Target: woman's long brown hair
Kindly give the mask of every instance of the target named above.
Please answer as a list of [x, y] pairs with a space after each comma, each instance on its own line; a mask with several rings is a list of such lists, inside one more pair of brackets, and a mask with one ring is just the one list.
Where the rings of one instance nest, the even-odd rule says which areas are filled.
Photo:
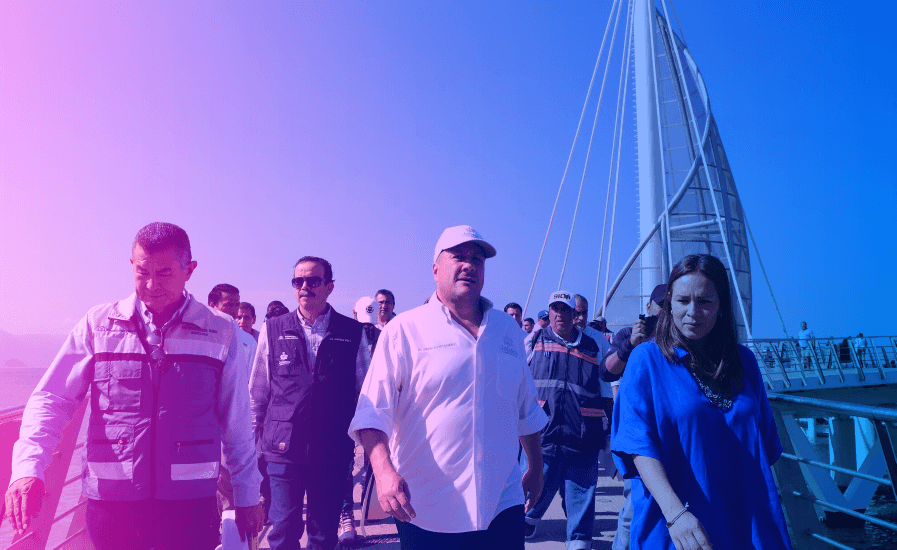
[[[682, 362], [674, 348], [682, 348], [690, 354], [692, 360], [685, 362], [685, 366], [702, 380], [715, 385], [721, 389], [731, 389], [737, 393], [744, 383], [741, 375], [742, 365], [739, 357], [737, 333], [732, 306], [729, 279], [725, 268], [721, 261], [712, 255], [702, 254], [685, 256], [672, 270], [667, 287], [667, 291], [658, 320], [655, 341], [668, 361], [675, 364]], [[673, 321], [671, 311], [671, 300], [674, 281], [690, 273], [699, 273], [708, 278], [715, 287], [720, 303], [719, 315], [714, 326], [705, 338], [703, 346], [698, 346], [683, 336]]]

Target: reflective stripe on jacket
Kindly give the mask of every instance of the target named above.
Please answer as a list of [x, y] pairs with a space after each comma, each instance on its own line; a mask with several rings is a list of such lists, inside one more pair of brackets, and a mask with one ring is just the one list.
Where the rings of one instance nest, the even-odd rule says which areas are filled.
[[141, 338], [142, 326], [133, 295], [125, 300], [95, 307], [86, 316], [94, 337], [93, 375], [91, 379], [91, 410], [83, 463], [83, 494], [88, 498], [103, 500], [139, 500], [150, 498], [171, 500], [207, 497], [215, 494], [221, 450], [217, 411], [217, 400], [222, 372], [236, 324], [197, 302], [191, 295], [181, 318], [167, 329], [162, 342], [166, 356], [162, 368], [151, 368]]
[[559, 447], [569, 452], [593, 453], [603, 448], [608, 431], [607, 421], [602, 406], [602, 399], [599, 380], [607, 373], [598, 343], [583, 333], [578, 343], [569, 346], [555, 334], [550, 327], [545, 327], [533, 338], [533, 350], [529, 363], [538, 392], [539, 399], [550, 420], [542, 432], [542, 447]]

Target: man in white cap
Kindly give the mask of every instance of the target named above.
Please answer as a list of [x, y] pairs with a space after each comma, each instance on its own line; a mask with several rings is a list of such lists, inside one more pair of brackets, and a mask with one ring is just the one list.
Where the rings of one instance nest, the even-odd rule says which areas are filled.
[[567, 516], [567, 549], [574, 550], [590, 548], [595, 511], [595, 491], [598, 475], [598, 457], [609, 431], [609, 427], [601, 399], [601, 380], [608, 377], [600, 344], [579, 329], [575, 321], [576, 304], [573, 293], [562, 290], [552, 293], [549, 300], [549, 325], [537, 333], [533, 340], [533, 351], [528, 362], [538, 389], [538, 397], [549, 413], [549, 421], [542, 432], [545, 486], [540, 501], [526, 514], [525, 537], [533, 538], [538, 523], [557, 491], [561, 490], [565, 500]]
[[373, 354], [381, 329], [377, 326], [379, 306], [378, 301], [368, 296], [365, 296], [358, 299], [353, 310], [353, 316], [361, 324], [366, 336], [370, 352]]
[[[361, 442], [370, 458], [377, 485], [377, 496], [383, 510], [396, 519], [402, 549], [477, 548], [503, 548], [523, 550], [524, 502], [528, 510], [538, 499], [542, 488], [542, 465], [539, 434], [547, 419], [536, 398], [536, 389], [526, 364], [519, 325], [510, 317], [492, 308], [491, 302], [481, 297], [486, 259], [495, 256], [496, 250], [468, 225], [446, 228], [435, 247], [432, 270], [437, 289], [426, 304], [399, 315], [385, 327], [364, 384], [354, 419], [349, 428], [350, 436]], [[518, 443], [522, 445], [532, 467], [522, 474], [517, 465]]]

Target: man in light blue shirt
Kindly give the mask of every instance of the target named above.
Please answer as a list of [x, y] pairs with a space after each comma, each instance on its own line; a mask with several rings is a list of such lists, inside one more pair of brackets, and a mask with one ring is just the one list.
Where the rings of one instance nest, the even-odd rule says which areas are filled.
[[805, 368], [812, 368], [811, 362], [812, 352], [811, 345], [813, 345], [813, 340], [815, 340], [815, 336], [812, 330], [808, 329], [807, 322], [803, 321], [801, 324], [801, 330], [798, 336], [798, 341]]

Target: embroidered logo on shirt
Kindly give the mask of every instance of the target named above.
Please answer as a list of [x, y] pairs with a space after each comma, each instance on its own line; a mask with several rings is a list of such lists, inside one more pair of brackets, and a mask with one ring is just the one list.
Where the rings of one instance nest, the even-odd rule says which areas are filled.
[[332, 342], [333, 341], [337, 341], [351, 343], [351, 340], [349, 339], [335, 337], [331, 337]]
[[297, 337], [299, 336], [288, 334], [283, 336], [279, 339], [285, 339], [296, 340], [300, 339]]
[[441, 344], [424, 348], [419, 348], [418, 350], [419, 352], [423, 351], [427, 351], [456, 346], [458, 344], [453, 342], [454, 343], [451, 343]]
[[286, 365], [290, 363], [289, 357], [287, 353], [283, 352], [280, 356], [279, 365]]
[[514, 348], [514, 343], [508, 335], [504, 335], [503, 342], [499, 349], [501, 352], [505, 353], [514, 357], [518, 357], [518, 353]]

